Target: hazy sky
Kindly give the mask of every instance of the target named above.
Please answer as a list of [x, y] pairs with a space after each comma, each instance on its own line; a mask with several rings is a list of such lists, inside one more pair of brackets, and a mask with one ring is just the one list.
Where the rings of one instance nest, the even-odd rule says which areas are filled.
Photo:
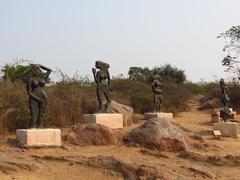
[[234, 25], [238, 25], [240, 20], [240, 0], [0, 0], [0, 66], [15, 59], [28, 59], [41, 64], [46, 65], [52, 68], [58, 68], [71, 76], [78, 70], [80, 75], [91, 74], [91, 69], [94, 65], [94, 61], [99, 59], [107, 62], [111, 64], [111, 74], [116, 75], [122, 73], [126, 75], [130, 66], [152, 67], [168, 63], [184, 70], [191, 81], [198, 81], [202, 78], [209, 80], [214, 80], [213, 74], [218, 78], [225, 76], [221, 61], [223, 54], [222, 49], [224, 45], [224, 41], [216, 38], [219, 34]]

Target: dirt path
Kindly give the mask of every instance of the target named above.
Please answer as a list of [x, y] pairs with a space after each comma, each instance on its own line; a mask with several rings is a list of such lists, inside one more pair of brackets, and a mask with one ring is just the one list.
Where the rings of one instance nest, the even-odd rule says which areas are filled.
[[66, 145], [62, 148], [21, 149], [16, 147], [13, 140], [16, 136], [10, 135], [0, 142], [0, 179], [19, 179], [23, 180], [42, 179], [56, 179], [60, 180], [83, 179], [124, 179], [129, 173], [133, 173], [132, 177], [137, 174], [140, 177], [145, 174], [149, 174], [149, 177], [163, 179], [236, 179], [240, 179], [240, 157], [240, 139], [223, 138], [222, 140], [213, 140], [211, 133], [210, 115], [206, 112], [199, 112], [194, 110], [190, 112], [179, 113], [178, 117], [171, 120], [174, 123], [186, 130], [195, 134], [202, 136], [204, 140], [204, 147], [194, 149], [191, 151], [201, 157], [183, 155], [176, 153], [149, 151], [141, 148], [128, 147], [124, 145], [114, 146], [97, 146], [79, 147]]

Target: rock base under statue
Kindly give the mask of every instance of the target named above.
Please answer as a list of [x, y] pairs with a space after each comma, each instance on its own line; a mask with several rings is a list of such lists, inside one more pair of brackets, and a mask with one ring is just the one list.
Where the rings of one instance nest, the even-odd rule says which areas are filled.
[[61, 146], [61, 130], [59, 129], [19, 129], [16, 131], [16, 135], [17, 141], [21, 147], [56, 147]]
[[84, 122], [87, 123], [94, 123], [103, 125], [112, 129], [118, 129], [123, 128], [123, 115], [121, 114], [102, 113], [98, 113], [100, 114], [85, 114], [84, 117]]
[[218, 130], [220, 131], [222, 136], [225, 137], [230, 137], [237, 138], [238, 136], [238, 123], [234, 122], [222, 122], [218, 123], [213, 123], [213, 130]]
[[[219, 123], [222, 119], [220, 116], [220, 112], [214, 112], [216, 113], [212, 113], [211, 116], [211, 122], [215, 123]], [[235, 110], [234, 112], [232, 108], [229, 108], [231, 116], [230, 119], [230, 121], [238, 122], [239, 120], [237, 118], [237, 113]]]
[[144, 113], [144, 119], [148, 120], [146, 119], [159, 118], [167, 118], [165, 119], [173, 118], [173, 113], [164, 113], [166, 112], [153, 113], [149, 112], [151, 113], [147, 112], [149, 113]]

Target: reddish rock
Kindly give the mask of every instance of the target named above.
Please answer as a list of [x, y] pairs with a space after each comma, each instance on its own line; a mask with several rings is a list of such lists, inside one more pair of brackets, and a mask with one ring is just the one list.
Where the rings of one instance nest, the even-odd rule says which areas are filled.
[[114, 132], [109, 128], [105, 126], [98, 124], [79, 124], [75, 126], [74, 126], [68, 134], [67, 137], [67, 142], [71, 144], [78, 145], [109, 145], [118, 144], [119, 142], [119, 140], [117, 132]]
[[185, 139], [186, 134], [183, 130], [176, 126], [172, 124], [169, 120], [165, 119], [152, 119], [145, 122], [138, 127], [134, 129], [125, 136], [124, 139], [125, 142], [130, 145], [137, 145], [150, 149], [155, 149], [163, 151], [170, 151], [174, 152], [186, 150], [188, 149]]

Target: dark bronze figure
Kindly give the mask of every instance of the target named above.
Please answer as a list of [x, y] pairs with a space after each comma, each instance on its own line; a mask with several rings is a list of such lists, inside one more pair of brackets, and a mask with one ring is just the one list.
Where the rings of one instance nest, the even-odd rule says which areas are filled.
[[[95, 65], [96, 69], [94, 67], [92, 70], [94, 77], [94, 79], [97, 85], [97, 93], [99, 104], [99, 108], [101, 113], [107, 113], [108, 111], [109, 106], [111, 102], [110, 85], [110, 75], [108, 70], [110, 66], [106, 63], [100, 61], [96, 61]], [[107, 102], [106, 102], [105, 106], [104, 104], [105, 98]], [[96, 70], [97, 68], [98, 70], [98, 71]]]
[[222, 108], [220, 110], [220, 116], [226, 123], [227, 119], [229, 119], [231, 116], [230, 111], [228, 105], [230, 101], [229, 94], [228, 86], [225, 84], [224, 79], [222, 79], [220, 80], [220, 84], [222, 95], [221, 101], [222, 103]]
[[158, 75], [154, 75], [153, 78], [152, 88], [154, 95], [154, 112], [160, 112], [161, 106], [160, 108], [162, 101], [162, 92], [163, 92], [162, 88], [162, 84], [160, 75], [156, 74]]
[[[22, 79], [26, 84], [27, 92], [29, 96], [29, 105], [31, 113], [32, 121], [30, 126], [34, 128], [42, 128], [43, 126], [44, 113], [45, 113], [48, 101], [47, 95], [43, 88], [51, 72], [51, 69], [48, 68], [44, 66], [36, 64], [31, 64], [31, 69], [24, 74], [22, 78]], [[44, 70], [47, 72], [42, 72], [42, 70]]]

